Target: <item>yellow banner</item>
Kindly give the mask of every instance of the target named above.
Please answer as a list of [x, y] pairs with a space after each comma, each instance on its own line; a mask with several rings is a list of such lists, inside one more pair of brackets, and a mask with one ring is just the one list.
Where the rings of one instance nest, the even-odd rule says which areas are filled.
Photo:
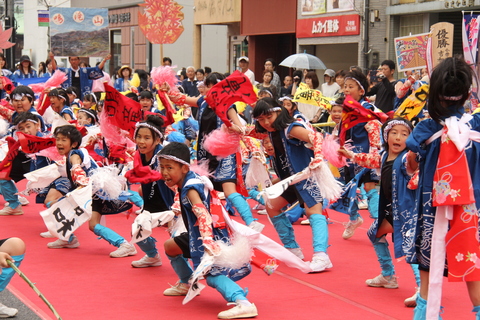
[[406, 98], [400, 106], [395, 112], [395, 116], [401, 117], [410, 120], [419, 114], [423, 108], [427, 100], [429, 87], [427, 84], [424, 84]]
[[310, 89], [306, 84], [302, 83], [297, 89], [293, 101], [307, 104], [312, 105], [323, 108], [329, 110], [331, 109], [330, 101], [333, 99], [328, 97], [323, 96], [319, 90]]

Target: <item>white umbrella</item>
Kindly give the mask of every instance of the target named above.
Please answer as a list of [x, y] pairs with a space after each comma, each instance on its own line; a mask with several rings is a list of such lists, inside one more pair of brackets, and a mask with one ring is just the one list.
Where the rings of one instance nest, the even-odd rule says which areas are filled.
[[306, 53], [299, 53], [291, 55], [285, 59], [279, 64], [282, 66], [300, 69], [319, 69], [326, 70], [327, 68], [325, 64], [317, 57]]

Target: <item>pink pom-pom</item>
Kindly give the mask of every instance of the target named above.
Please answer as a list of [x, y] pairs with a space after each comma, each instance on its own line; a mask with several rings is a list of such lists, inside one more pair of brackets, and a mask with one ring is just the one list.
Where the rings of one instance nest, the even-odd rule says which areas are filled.
[[196, 173], [201, 176], [204, 176], [209, 177], [213, 175], [208, 169], [208, 161], [201, 161], [199, 162], [195, 161], [195, 163], [190, 166], [190, 170]]
[[59, 70], [56, 70], [53, 74], [45, 83], [31, 84], [30, 87], [35, 93], [39, 93], [44, 91], [47, 88], [56, 87], [60, 87], [62, 83], [66, 81], [67, 77], [66, 73], [63, 72]]
[[100, 127], [102, 135], [106, 140], [108, 144], [115, 145], [126, 146], [128, 139], [126, 138], [127, 132], [110, 123], [110, 120], [106, 112], [100, 112]]
[[327, 135], [324, 139], [322, 146], [322, 152], [325, 158], [326, 159], [335, 167], [340, 168], [347, 165], [346, 158], [338, 154], [338, 149], [339, 151], [340, 146], [336, 139], [333, 135]]
[[59, 161], [63, 159], [63, 156], [59, 154], [57, 148], [55, 147], [49, 147], [38, 152], [37, 155], [39, 156], [43, 156], [53, 161]]
[[240, 144], [240, 135], [235, 133], [230, 133], [223, 129], [223, 127], [213, 131], [205, 137], [203, 144], [204, 148], [210, 153], [215, 156], [223, 158], [235, 153], [239, 150]]
[[178, 92], [178, 90], [177, 86], [179, 82], [178, 78], [176, 76], [174, 69], [176, 66], [170, 67], [172, 66], [161, 66], [159, 67], [154, 67], [151, 72], [151, 76], [153, 83], [157, 85], [161, 85], [165, 83], [167, 83], [170, 88], [171, 92]]

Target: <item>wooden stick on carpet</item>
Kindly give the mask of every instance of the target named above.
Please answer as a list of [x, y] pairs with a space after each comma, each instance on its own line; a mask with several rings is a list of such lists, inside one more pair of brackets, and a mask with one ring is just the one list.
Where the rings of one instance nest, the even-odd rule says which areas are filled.
[[8, 260], [7, 261], [8, 265], [23, 279], [24, 279], [37, 294], [47, 305], [54, 314], [56, 316], [57, 320], [62, 320], [62, 319], [58, 313], [54, 308], [53, 306], [38, 289], [35, 285], [35, 284], [31, 282], [21, 270], [17, 268], [17, 267], [12, 261]]

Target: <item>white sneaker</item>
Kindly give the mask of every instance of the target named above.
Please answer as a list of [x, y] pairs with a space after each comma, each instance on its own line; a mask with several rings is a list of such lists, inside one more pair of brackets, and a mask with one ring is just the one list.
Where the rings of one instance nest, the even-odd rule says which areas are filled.
[[18, 199], [21, 205], [24, 206], [28, 205], [30, 203], [28, 199], [24, 197], [20, 196], [18, 196]]
[[139, 268], [152, 267], [161, 266], [162, 264], [161, 258], [160, 257], [158, 253], [155, 257], [148, 257], [148, 255], [146, 255], [139, 260], [137, 261], [132, 261], [131, 265], [133, 266], [131, 267]]
[[253, 303], [249, 306], [242, 305], [241, 303], [228, 303], [227, 305], [235, 304], [236, 306], [228, 310], [220, 312], [218, 315], [219, 320], [220, 319], [231, 319], [250, 318], [255, 317], [259, 314], [256, 307]]
[[368, 201], [365, 199], [361, 199], [363, 200], [358, 201], [358, 209], [363, 210], [369, 209], [368, 208]]
[[344, 231], [342, 236], [345, 240], [350, 238], [354, 235], [355, 229], [362, 225], [364, 221], [363, 220], [361, 217], [358, 217], [357, 219], [353, 221], [349, 221], [345, 226], [346, 227]]
[[55, 241], [47, 244], [47, 247], [50, 248], [56, 249], [59, 248], [75, 248], [79, 247], [80, 244], [76, 236], [74, 235], [71, 241], [66, 241], [59, 239], [58, 239]]
[[1, 211], [0, 209], [0, 216], [17, 215], [23, 215], [24, 213], [21, 205], [20, 205], [13, 209], [10, 206], [6, 205], [5, 206]]
[[417, 304], [416, 301], [419, 290], [419, 288], [416, 288], [415, 294], [412, 296], [404, 300], [404, 303], [406, 307], [415, 308]]
[[300, 248], [286, 248], [286, 249], [294, 254], [299, 258], [302, 260], [304, 259], [304, 254], [303, 256], [302, 249]]
[[374, 287], [382, 287], [390, 289], [394, 289], [398, 288], [398, 284], [397, 279], [395, 275], [385, 277], [381, 274], [376, 277], [375, 278], [366, 280], [366, 284], [369, 286]]
[[258, 221], [254, 221], [248, 225], [248, 227], [260, 233], [261, 233], [265, 226], [264, 224], [258, 222]]
[[40, 236], [44, 238], [54, 238], [54, 236], [48, 231], [40, 233]]
[[225, 200], [225, 194], [222, 192], [218, 192], [217, 194], [219, 199], [221, 200]]
[[170, 286], [172, 287], [167, 289], [162, 293], [166, 296], [184, 296], [187, 294], [190, 287], [191, 286], [187, 283], [181, 283], [180, 281], [176, 281], [178, 282], [173, 286]]
[[265, 206], [259, 203], [257, 203], [253, 208], [253, 210], [261, 210], [265, 209]]
[[266, 209], [262, 209], [264, 210], [259, 210], [258, 209], [257, 214], [262, 215], [267, 215], [268, 214]]
[[123, 242], [116, 250], [110, 253], [110, 257], [115, 258], [125, 257], [133, 255], [135, 255], [137, 252], [134, 246], [134, 245], [131, 244], [127, 242]]
[[321, 253], [315, 253], [312, 258], [312, 260], [310, 263], [310, 267], [312, 270], [312, 272], [321, 272], [325, 270], [333, 267], [333, 265], [330, 260], [329, 256], [324, 252], [319, 252]]
[[14, 317], [18, 312], [18, 310], [14, 308], [10, 308], [0, 303], [0, 318], [7, 318]]
[[310, 223], [309, 219], [305, 219], [301, 221], [300, 224], [303, 225], [310, 225]]

